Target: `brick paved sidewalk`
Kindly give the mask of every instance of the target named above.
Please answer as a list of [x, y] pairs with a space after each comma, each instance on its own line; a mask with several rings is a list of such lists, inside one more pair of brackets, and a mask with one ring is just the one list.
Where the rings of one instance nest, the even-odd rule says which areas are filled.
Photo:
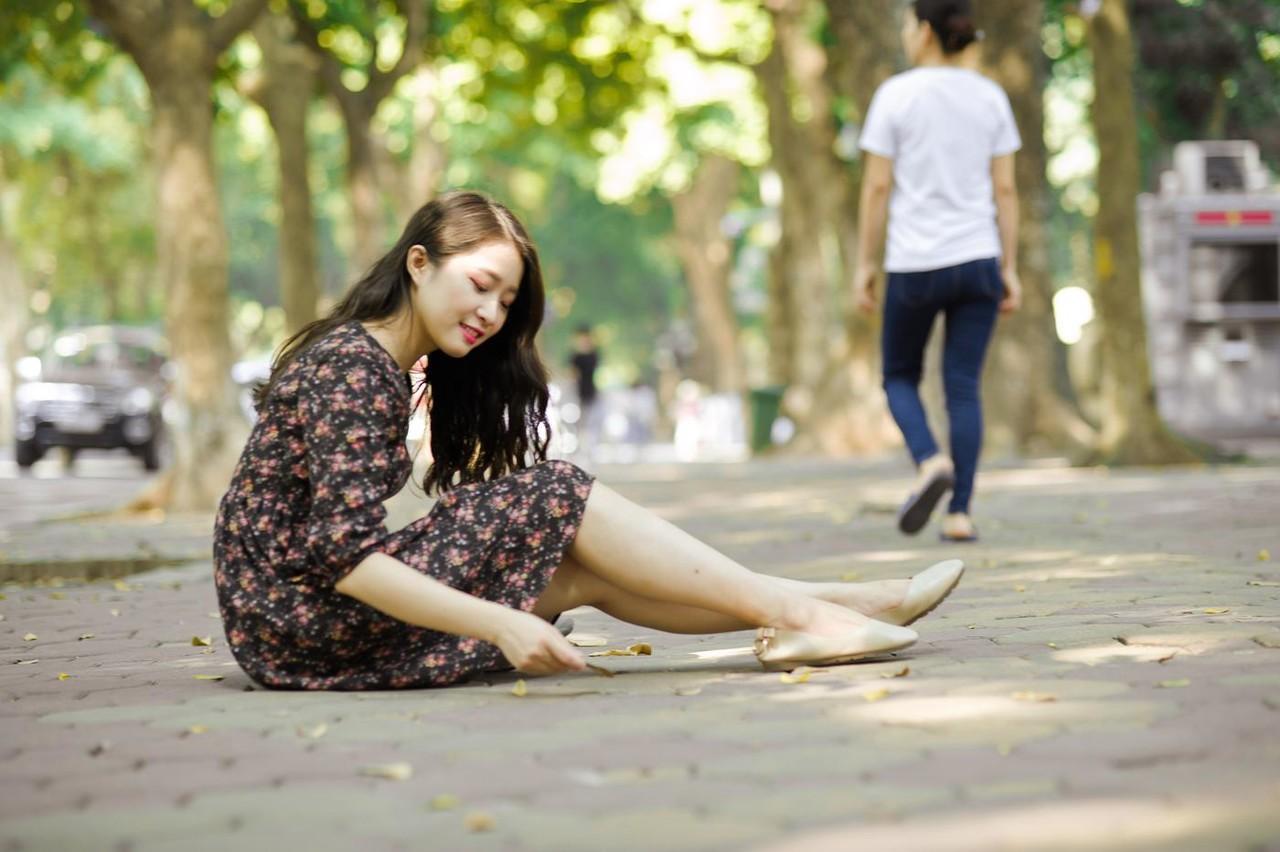
[[[883, 466], [782, 461], [721, 468], [648, 467], [603, 472], [604, 480], [755, 568], [802, 579], [877, 579], [908, 574], [939, 558], [961, 554], [972, 568], [954, 598], [920, 625], [923, 641], [889, 661], [826, 669], [794, 684], [759, 670], [748, 651], [750, 634], [678, 637], [620, 624], [594, 612], [577, 612], [578, 634], [603, 637], [613, 649], [648, 641], [653, 656], [596, 658], [619, 675], [528, 679], [526, 695], [516, 696], [510, 675], [441, 691], [361, 694], [288, 694], [256, 690], [230, 659], [220, 630], [207, 562], [110, 581], [0, 587], [0, 849], [352, 849], [850, 849], [1280, 849], [1280, 571], [1279, 468], [1117, 473], [1048, 469], [994, 471], [983, 477], [976, 514], [985, 539], [972, 547], [943, 546], [931, 530], [907, 540], [893, 532], [891, 511], [907, 482], [877, 481]], [[14, 528], [8, 546], [82, 548], [73, 524]], [[152, 540], [197, 540], [157, 522]]]

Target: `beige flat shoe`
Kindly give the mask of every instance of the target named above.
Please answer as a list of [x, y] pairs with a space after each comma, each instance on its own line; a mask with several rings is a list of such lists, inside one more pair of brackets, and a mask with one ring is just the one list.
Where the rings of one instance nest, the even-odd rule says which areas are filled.
[[957, 559], [950, 559], [936, 564], [912, 577], [906, 594], [901, 604], [889, 610], [876, 614], [874, 618], [892, 625], [909, 625], [932, 611], [947, 597], [960, 581], [964, 571], [964, 563]]
[[808, 633], [765, 627], [757, 631], [754, 647], [756, 656], [765, 668], [788, 668], [800, 665], [820, 666], [840, 664], [905, 648], [918, 641], [918, 634], [910, 629], [872, 620], [865, 626], [849, 633], [836, 636], [821, 636]]

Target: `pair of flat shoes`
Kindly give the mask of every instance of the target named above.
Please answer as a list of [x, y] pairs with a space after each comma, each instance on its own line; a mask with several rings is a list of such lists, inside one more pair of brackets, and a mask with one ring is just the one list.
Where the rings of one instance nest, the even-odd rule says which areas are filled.
[[753, 650], [765, 668], [790, 668], [799, 665], [836, 665], [880, 655], [908, 647], [918, 641], [918, 634], [907, 626], [931, 612], [947, 597], [960, 581], [964, 571], [963, 561], [951, 559], [939, 563], [912, 577], [902, 603], [886, 611], [856, 630], [839, 636], [825, 636], [768, 627], [758, 629]]
[[927, 524], [940, 499], [955, 486], [954, 470], [939, 470], [934, 473], [920, 490], [910, 495], [900, 508], [897, 520], [898, 529], [905, 534], [912, 535], [917, 533]]

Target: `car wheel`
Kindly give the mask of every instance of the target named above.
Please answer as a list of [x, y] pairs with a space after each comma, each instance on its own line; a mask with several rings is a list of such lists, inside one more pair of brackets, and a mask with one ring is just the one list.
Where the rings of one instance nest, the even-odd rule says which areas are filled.
[[161, 466], [160, 449], [160, 442], [158, 437], [153, 437], [141, 446], [139, 454], [145, 470], [149, 472], [154, 472], [159, 470]]
[[34, 465], [41, 457], [43, 454], [35, 441], [26, 441], [18, 440], [15, 444], [15, 460], [19, 468], [27, 469]]

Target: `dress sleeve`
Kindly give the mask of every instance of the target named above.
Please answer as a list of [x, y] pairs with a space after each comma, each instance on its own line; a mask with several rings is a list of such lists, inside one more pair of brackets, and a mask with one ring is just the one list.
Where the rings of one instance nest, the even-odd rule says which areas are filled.
[[870, 153], [892, 159], [897, 156], [897, 142], [892, 121], [890, 98], [886, 93], [887, 85], [883, 84], [876, 91], [868, 108], [859, 142], [859, 147]]
[[298, 412], [306, 448], [306, 461], [312, 500], [306, 528], [306, 543], [314, 566], [335, 584], [372, 552], [380, 550], [387, 538], [384, 502], [403, 486], [410, 464], [404, 442], [406, 426], [402, 421], [401, 389], [396, 387], [394, 373], [362, 353], [335, 353], [311, 368], [299, 383]]

